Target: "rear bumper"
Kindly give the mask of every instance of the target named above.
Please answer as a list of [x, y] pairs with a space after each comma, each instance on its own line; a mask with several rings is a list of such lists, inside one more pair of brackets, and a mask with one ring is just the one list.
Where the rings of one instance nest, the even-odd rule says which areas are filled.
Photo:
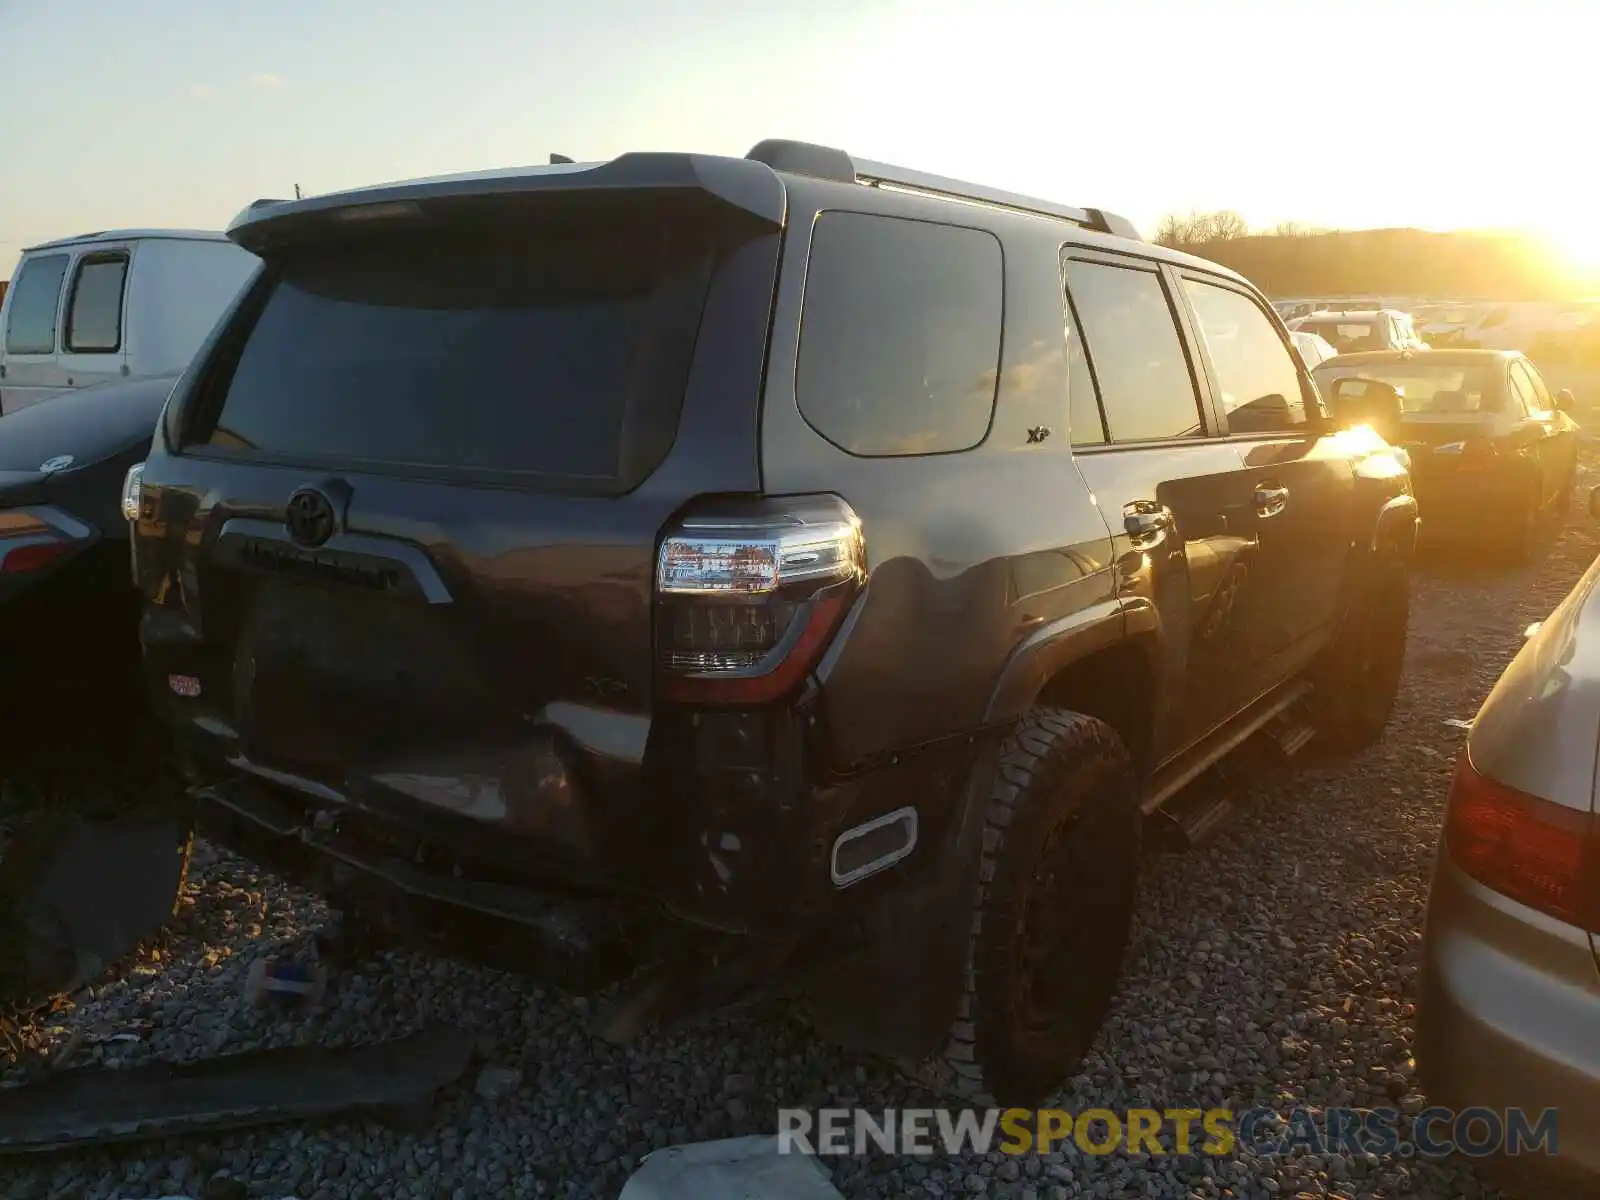
[[1478, 472], [1461, 472], [1447, 467], [1417, 470], [1415, 465], [1423, 452], [1413, 451], [1413, 487], [1425, 531], [1429, 536], [1441, 534], [1460, 536], [1480, 531], [1505, 528], [1521, 518], [1531, 488], [1525, 471], [1500, 468]]
[[1588, 1117], [1600, 1103], [1600, 982], [1589, 937], [1584, 932], [1545, 917], [1476, 884], [1441, 856], [1434, 877], [1427, 915], [1416, 1055], [1429, 1102], [1458, 1110], [1480, 1106], [1500, 1111], [1521, 1107], [1532, 1121], [1546, 1108], [1558, 1109], [1558, 1152], [1504, 1155], [1487, 1164], [1499, 1175], [1536, 1184], [1560, 1183], [1588, 1195], [1600, 1188], [1600, 1131]]
[[625, 931], [639, 919], [641, 909], [622, 898], [483, 881], [415, 861], [426, 854], [419, 840], [410, 856], [402, 856], [405, 834], [391, 829], [382, 850], [363, 837], [359, 813], [329, 821], [263, 783], [243, 778], [192, 788], [201, 832], [273, 871], [365, 916], [404, 940], [441, 954], [464, 955], [491, 965], [544, 979], [578, 993], [590, 992], [626, 975], [632, 964]]

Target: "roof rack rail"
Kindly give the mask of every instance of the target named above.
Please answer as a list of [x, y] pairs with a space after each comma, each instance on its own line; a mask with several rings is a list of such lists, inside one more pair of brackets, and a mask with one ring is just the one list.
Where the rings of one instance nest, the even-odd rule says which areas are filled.
[[1063, 219], [1092, 230], [1135, 240], [1143, 240], [1130, 220], [1101, 209], [1076, 207], [870, 160], [852, 158], [846, 151], [810, 143], [781, 139], [768, 139], [757, 144], [745, 157], [762, 162], [776, 170], [836, 181], [892, 188]]

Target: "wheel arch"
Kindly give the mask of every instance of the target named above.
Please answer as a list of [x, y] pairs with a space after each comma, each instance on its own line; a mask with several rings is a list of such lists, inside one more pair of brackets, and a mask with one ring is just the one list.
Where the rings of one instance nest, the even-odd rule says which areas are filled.
[[1042, 706], [1077, 712], [1103, 720], [1119, 734], [1137, 766], [1146, 764], [1156, 717], [1161, 633], [1158, 614], [1148, 605], [1132, 610], [1122, 601], [1114, 598], [1040, 627], [1014, 649], [1002, 670], [986, 710], [986, 722], [999, 725], [1018, 720], [1031, 708]]

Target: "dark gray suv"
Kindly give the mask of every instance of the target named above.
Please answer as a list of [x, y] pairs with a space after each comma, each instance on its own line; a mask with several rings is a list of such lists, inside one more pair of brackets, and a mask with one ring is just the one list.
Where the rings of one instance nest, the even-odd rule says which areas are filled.
[[[1371, 430], [1335, 427], [1269, 305], [1240, 277], [1144, 241], [1121, 219], [874, 164], [820, 146], [768, 141], [742, 160], [668, 153], [405, 184], [250, 208], [229, 233], [267, 264], [173, 392], [148, 461], [129, 486], [146, 664], [183, 747], [203, 828], [389, 930], [584, 989], [627, 980], [600, 1027], [619, 1038], [648, 1022], [780, 986], [800, 990], [830, 1036], [898, 1057], [937, 1062], [958, 1090], [1024, 1103], [1046, 1096], [1085, 1053], [1113, 993], [1130, 926], [1142, 828], [1197, 774], [1259, 729], [1357, 746], [1380, 731], [1399, 677], [1415, 516], [1405, 471]], [[1213, 814], [1176, 811], [1193, 831]]]

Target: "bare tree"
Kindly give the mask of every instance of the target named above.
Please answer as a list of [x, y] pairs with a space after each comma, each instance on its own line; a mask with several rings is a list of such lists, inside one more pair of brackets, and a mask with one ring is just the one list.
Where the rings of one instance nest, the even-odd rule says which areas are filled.
[[1249, 231], [1246, 221], [1237, 213], [1229, 209], [1206, 213], [1172, 214], [1165, 215], [1158, 224], [1155, 241], [1159, 244], [1181, 249], [1197, 247], [1216, 242], [1233, 240], [1247, 235]]
[[1241, 215], [1231, 210], [1220, 210], [1205, 215], [1204, 220], [1205, 242], [1227, 241], [1247, 236], [1249, 232], [1248, 225]]
[[1163, 217], [1157, 227], [1156, 240], [1158, 244], [1180, 249], [1201, 244], [1207, 239], [1207, 216], [1192, 212], [1186, 215], [1170, 214]]

